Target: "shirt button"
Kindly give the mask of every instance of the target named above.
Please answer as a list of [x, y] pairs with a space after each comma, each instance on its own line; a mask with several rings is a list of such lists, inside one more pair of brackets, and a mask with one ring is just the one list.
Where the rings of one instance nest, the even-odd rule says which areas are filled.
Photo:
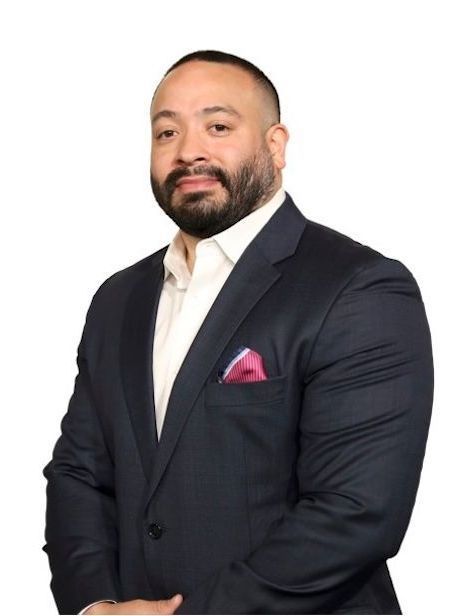
[[151, 523], [148, 528], [148, 534], [151, 539], [156, 540], [160, 538], [163, 532], [162, 528], [159, 524], [155, 523]]

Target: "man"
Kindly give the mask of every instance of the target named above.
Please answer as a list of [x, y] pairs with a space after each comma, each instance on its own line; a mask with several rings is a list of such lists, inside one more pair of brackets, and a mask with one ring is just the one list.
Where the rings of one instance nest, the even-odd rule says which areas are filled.
[[171, 243], [139, 262], [109, 277], [93, 296], [78, 350], [78, 376], [52, 457], [43, 472], [48, 481], [46, 543], [52, 574], [51, 587], [60, 613], [267, 614], [401, 614], [385, 561], [397, 553], [410, 520], [423, 463], [433, 397], [433, 365], [430, 332], [419, 287], [406, 266], [336, 231], [305, 218], [281, 184], [288, 130], [280, 121], [278, 97], [273, 85], [257, 67], [228, 53], [205, 51], [187, 55], [170, 68], [157, 88], [151, 106], [152, 136], [151, 183], [156, 201], [180, 228]]

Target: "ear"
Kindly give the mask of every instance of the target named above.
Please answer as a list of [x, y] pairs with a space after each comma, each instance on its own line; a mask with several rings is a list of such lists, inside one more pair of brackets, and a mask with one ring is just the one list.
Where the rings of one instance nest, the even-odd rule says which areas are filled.
[[280, 122], [269, 127], [266, 133], [265, 137], [267, 145], [272, 155], [275, 166], [279, 169], [283, 169], [286, 165], [285, 156], [285, 150], [289, 137], [289, 133], [287, 127]]

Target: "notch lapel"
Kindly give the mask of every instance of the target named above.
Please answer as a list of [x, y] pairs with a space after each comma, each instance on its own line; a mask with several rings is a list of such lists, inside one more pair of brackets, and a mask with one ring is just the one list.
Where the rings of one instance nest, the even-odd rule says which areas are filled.
[[145, 260], [128, 298], [122, 326], [120, 353], [120, 361], [122, 381], [131, 422], [139, 451], [146, 480], [149, 480], [158, 443], [154, 399], [153, 368], [152, 357], [156, 315], [163, 283], [163, 259], [167, 246], [155, 255]]
[[169, 399], [160, 439], [156, 449], [155, 459], [147, 493], [147, 505], [154, 494], [171, 457], [188, 416], [213, 367], [224, 350], [229, 341], [252, 308], [279, 278], [281, 274], [274, 264], [294, 253], [307, 221], [287, 193], [285, 201], [246, 249], [234, 267], [211, 307], [188, 351], [174, 382]]

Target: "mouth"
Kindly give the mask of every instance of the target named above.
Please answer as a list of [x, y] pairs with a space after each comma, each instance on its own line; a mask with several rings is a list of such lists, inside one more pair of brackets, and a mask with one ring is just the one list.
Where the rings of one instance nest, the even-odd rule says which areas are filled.
[[216, 178], [206, 177], [198, 177], [196, 178], [189, 177], [180, 179], [177, 183], [177, 186], [180, 190], [185, 191], [202, 190], [214, 187], [214, 186], [220, 182]]

